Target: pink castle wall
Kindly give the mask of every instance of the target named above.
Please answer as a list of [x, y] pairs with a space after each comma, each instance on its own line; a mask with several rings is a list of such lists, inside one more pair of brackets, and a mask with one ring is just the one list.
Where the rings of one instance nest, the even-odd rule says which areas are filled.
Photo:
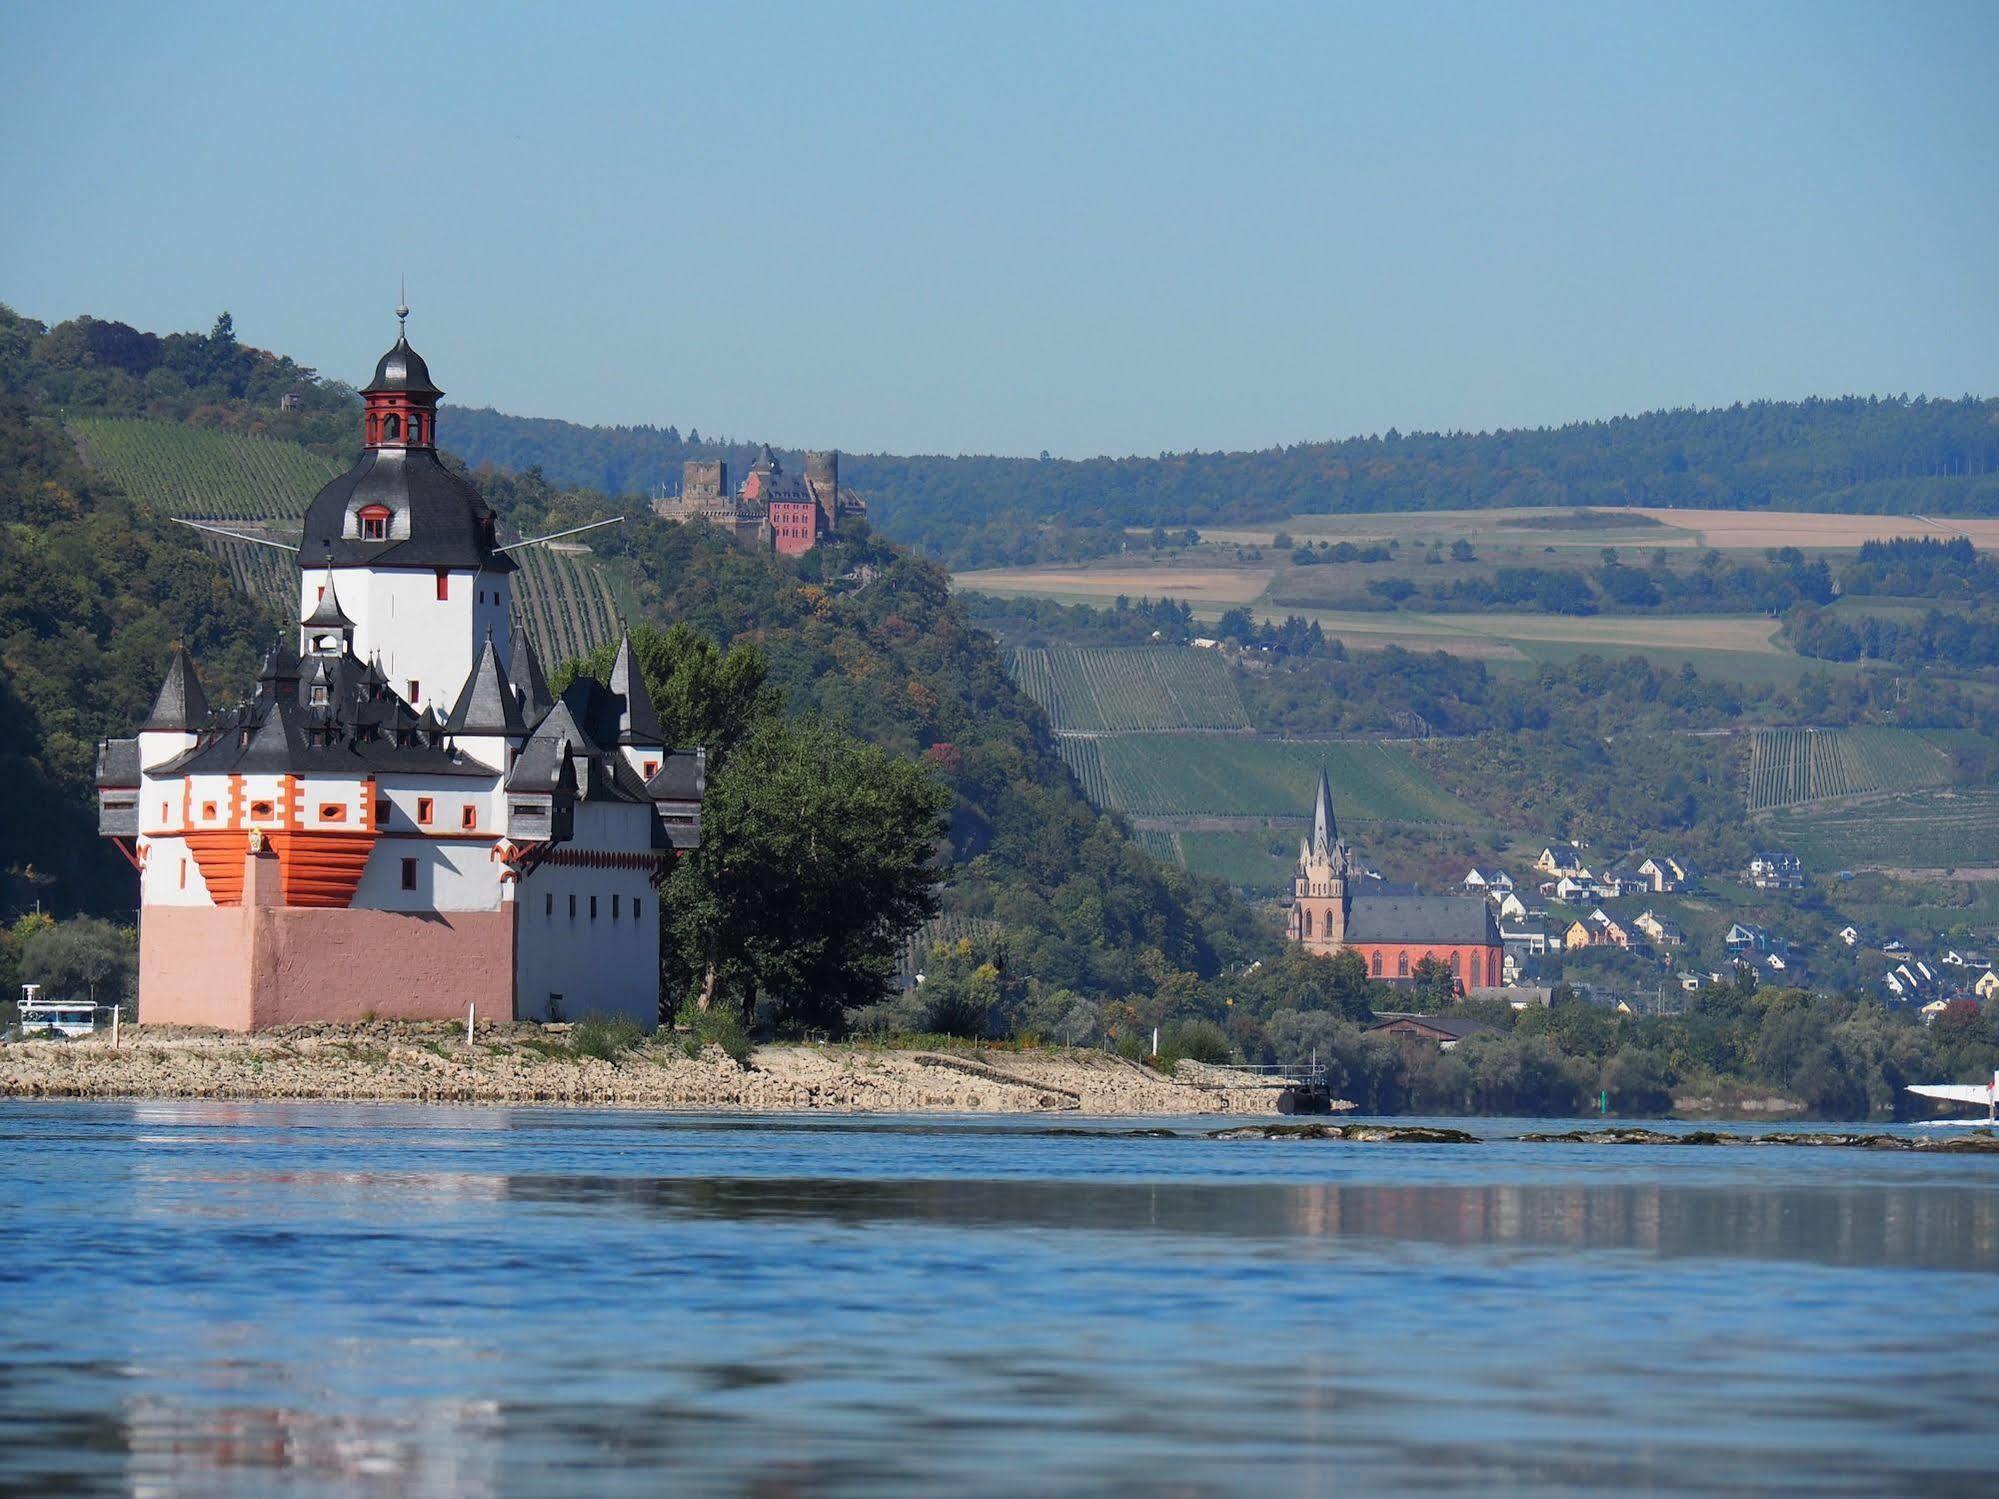
[[515, 911], [414, 913], [282, 906], [275, 903], [276, 861], [268, 852], [249, 857], [243, 905], [230, 907], [150, 907], [141, 918], [139, 1011], [141, 1023], [205, 1025], [240, 1031], [278, 1025], [358, 1021], [366, 1019], [460, 1020], [474, 1001], [482, 1019], [510, 1020], [514, 1017]]

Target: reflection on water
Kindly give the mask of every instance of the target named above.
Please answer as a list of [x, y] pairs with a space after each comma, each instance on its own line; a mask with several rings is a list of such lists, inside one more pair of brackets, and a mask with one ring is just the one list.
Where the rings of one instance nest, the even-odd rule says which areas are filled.
[[1986, 1492], [1999, 1445], [1992, 1405], [1951, 1350], [1991, 1347], [1999, 1327], [1999, 1169], [1988, 1159], [1583, 1147], [1302, 1147], [927, 1121], [773, 1127], [607, 1113], [252, 1105], [0, 1105], [0, 1496], [65, 1492], [139, 1495], [1206, 1493]]

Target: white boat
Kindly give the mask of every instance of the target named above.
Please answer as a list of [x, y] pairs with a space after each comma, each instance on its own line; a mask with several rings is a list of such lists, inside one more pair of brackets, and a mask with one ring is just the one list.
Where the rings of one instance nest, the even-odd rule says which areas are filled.
[[1908, 1091], [1921, 1096], [1943, 1100], [1984, 1105], [1988, 1111], [1986, 1120], [1968, 1119], [1942, 1119], [1923, 1121], [1930, 1124], [1948, 1126], [1991, 1127], [1999, 1124], [1999, 1070], [1995, 1070], [1992, 1080], [1985, 1084], [1946, 1084], [1908, 1085]]
[[23, 997], [18, 1005], [20, 1035], [29, 1037], [45, 1035], [52, 1032], [67, 1039], [91, 1035], [98, 1029], [98, 1008], [89, 1001], [62, 1001], [41, 998], [39, 985], [23, 985]]

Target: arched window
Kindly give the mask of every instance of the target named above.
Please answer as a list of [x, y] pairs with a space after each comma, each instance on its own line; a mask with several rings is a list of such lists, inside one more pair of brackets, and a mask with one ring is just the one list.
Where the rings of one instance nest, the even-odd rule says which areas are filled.
[[360, 510], [357, 516], [360, 540], [388, 540], [391, 511], [384, 505], [367, 505]]
[[1381, 977], [1383, 973], [1383, 959], [1380, 952], [1376, 951], [1372, 956], [1372, 973], [1374, 977]]
[[395, 442], [400, 440], [401, 434], [401, 426], [400, 419], [396, 414], [392, 413], [385, 418], [383, 426], [383, 440], [387, 442]]
[[1499, 956], [1488, 948], [1486, 960], [1486, 984], [1490, 987], [1495, 987], [1500, 983], [1499, 966]]
[[1454, 949], [1450, 956], [1450, 968], [1454, 979], [1462, 976], [1463, 969], [1462, 962], [1462, 954]]
[[1313, 935], [1313, 918], [1312, 913], [1308, 907], [1302, 912], [1303, 930], [1303, 936], [1309, 940]]
[[1405, 978], [1410, 976], [1410, 965], [1406, 951], [1398, 954], [1397, 963], [1397, 976]]

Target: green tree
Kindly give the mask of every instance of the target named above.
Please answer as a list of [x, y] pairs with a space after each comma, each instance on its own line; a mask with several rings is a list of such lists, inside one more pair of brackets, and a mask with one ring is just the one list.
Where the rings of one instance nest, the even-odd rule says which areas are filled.
[[700, 985], [703, 1005], [718, 993], [733, 996], [753, 1018], [759, 999], [771, 1000], [776, 1022], [838, 1031], [848, 1010], [881, 997], [907, 935], [938, 908], [936, 889], [945, 872], [938, 853], [949, 794], [926, 766], [853, 741], [813, 718], [760, 721], [707, 787], [701, 848], [677, 866], [664, 891], [665, 980], [678, 993]]
[[[782, 709], [782, 695], [768, 683], [769, 663], [763, 652], [750, 643], [738, 643], [725, 652], [712, 639], [680, 622], [665, 630], [642, 624], [629, 631], [633, 650], [667, 738], [674, 745], [707, 749], [709, 776], [719, 775], [733, 751], [762, 723], [776, 716]], [[582, 671], [608, 681], [617, 645], [607, 642], [581, 662], [570, 662], [558, 670], [551, 682], [558, 693]]]
[[52, 999], [87, 999], [93, 1003], [121, 1004], [129, 995], [136, 972], [136, 931], [96, 917], [80, 916], [69, 921], [40, 927], [25, 941], [19, 966], [22, 982], [42, 984]]

